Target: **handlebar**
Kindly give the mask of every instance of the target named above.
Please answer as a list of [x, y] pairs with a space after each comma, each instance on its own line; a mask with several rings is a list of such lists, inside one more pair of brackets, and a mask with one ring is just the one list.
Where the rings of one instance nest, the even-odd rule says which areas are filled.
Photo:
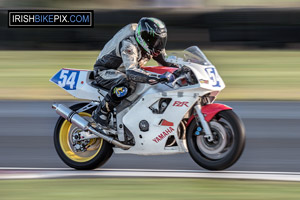
[[177, 82], [182, 79], [186, 78], [186, 76], [184, 75], [182, 75], [180, 76], [174, 80], [171, 84], [173, 88], [174, 88]]

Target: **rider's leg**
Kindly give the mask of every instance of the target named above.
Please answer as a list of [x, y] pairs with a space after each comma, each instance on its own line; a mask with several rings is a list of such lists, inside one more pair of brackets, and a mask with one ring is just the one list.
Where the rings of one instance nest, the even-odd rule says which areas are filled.
[[93, 114], [93, 117], [96, 122], [100, 124], [103, 128], [107, 128], [109, 123], [110, 116], [111, 110], [112, 112], [114, 108], [120, 104], [122, 100], [128, 96], [129, 92], [129, 84], [126, 75], [116, 70], [108, 70], [104, 71], [100, 71], [103, 73], [100, 73], [96, 80], [98, 84], [110, 90], [100, 104]]
[[108, 93], [102, 101], [101, 103], [95, 111], [93, 115], [94, 120], [98, 123], [104, 128], [108, 128], [109, 121], [110, 117], [110, 113], [112, 112], [114, 108], [120, 104], [122, 100], [128, 96], [128, 92], [129, 88], [127, 86], [123, 85], [119, 85], [112, 88], [111, 92]]

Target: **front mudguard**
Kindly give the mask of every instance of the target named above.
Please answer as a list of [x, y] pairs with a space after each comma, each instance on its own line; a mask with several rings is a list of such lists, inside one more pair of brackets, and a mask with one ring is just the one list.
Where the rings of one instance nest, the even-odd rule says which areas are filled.
[[[226, 105], [222, 104], [215, 103], [213, 104], [208, 104], [204, 106], [201, 107], [201, 112], [203, 113], [205, 120], [205, 121], [210, 122], [215, 115], [220, 112], [224, 110], [232, 110], [232, 108]], [[195, 117], [195, 115], [191, 115], [190, 118], [189, 118], [186, 126], [188, 127], [189, 125]]]

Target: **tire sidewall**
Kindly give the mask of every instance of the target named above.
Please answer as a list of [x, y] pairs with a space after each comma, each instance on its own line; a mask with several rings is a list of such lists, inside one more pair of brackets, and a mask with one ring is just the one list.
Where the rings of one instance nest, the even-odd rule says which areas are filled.
[[211, 160], [207, 158], [200, 152], [198, 147], [195, 141], [194, 131], [197, 126], [196, 122], [196, 118], [194, 118], [187, 130], [187, 144], [189, 152], [192, 158], [197, 164], [206, 169], [213, 170], [222, 170], [227, 168], [231, 166], [238, 160], [242, 153], [245, 145], [245, 131], [244, 126], [242, 122], [238, 116], [231, 110], [226, 110], [218, 113], [217, 116], [223, 117], [225, 119], [230, 123], [234, 132], [234, 141], [233, 146], [229, 153], [223, 158], [219, 160]]

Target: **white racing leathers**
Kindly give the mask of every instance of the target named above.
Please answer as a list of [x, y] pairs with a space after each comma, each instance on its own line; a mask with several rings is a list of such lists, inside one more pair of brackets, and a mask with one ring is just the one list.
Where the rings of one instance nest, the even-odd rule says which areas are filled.
[[[129, 86], [129, 82], [154, 83], [158, 81], [158, 77], [145, 71], [139, 68], [144, 65], [153, 57], [145, 52], [138, 44], [136, 40], [134, 34], [138, 24], [129, 24], [116, 33], [112, 39], [105, 45], [103, 49], [100, 53], [94, 66], [94, 69], [96, 73], [96, 82], [101, 86], [108, 89], [111, 89], [115, 86], [120, 85]], [[169, 66], [171, 65], [164, 60], [165, 52], [164, 49], [161, 54], [153, 59], [165, 66]]]

